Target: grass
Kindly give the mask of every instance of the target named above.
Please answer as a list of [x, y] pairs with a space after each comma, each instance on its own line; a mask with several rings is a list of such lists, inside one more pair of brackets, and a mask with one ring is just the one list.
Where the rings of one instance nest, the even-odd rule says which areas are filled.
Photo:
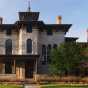
[[42, 85], [41, 88], [88, 88], [88, 85], [76, 85], [74, 84], [70, 85], [72, 84], [63, 85], [59, 85], [55, 84], [57, 85], [53, 84], [49, 84], [51, 85]]
[[[45, 85], [41, 85], [41, 88], [88, 88], [88, 85], [78, 84], [49, 84]], [[24, 88], [22, 86], [18, 85], [5, 84], [0, 84], [0, 88]]]
[[23, 87], [19, 85], [15, 85], [7, 84], [0, 84], [0, 88], [23, 88]]

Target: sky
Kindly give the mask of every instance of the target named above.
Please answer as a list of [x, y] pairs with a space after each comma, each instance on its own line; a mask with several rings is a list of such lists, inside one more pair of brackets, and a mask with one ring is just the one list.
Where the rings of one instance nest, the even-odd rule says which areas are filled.
[[[88, 0], [31, 0], [31, 10], [34, 11], [39, 11], [40, 13], [40, 20], [42, 20], [47, 24], [55, 24], [56, 22], [56, 16], [62, 16], [62, 23], [65, 24], [72, 24], [72, 26], [69, 31], [66, 35], [66, 36], [71, 37], [78, 37], [80, 38], [76, 41], [82, 42], [86, 42], [87, 40], [87, 34], [86, 32], [88, 28]], [[28, 1], [30, 0], [0, 0], [0, 16], [3, 17], [4, 23], [14, 23], [17, 19], [18, 21], [18, 12], [21, 11], [27, 11], [28, 5]]]

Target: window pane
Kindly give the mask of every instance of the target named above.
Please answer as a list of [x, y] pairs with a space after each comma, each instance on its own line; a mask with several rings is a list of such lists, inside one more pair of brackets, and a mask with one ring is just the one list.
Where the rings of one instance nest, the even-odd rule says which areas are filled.
[[11, 55], [12, 53], [12, 41], [13, 40], [9, 39], [7, 40], [6, 41], [5, 45], [6, 51], [5, 49], [6, 55]]
[[33, 40], [29, 39], [27, 41], [27, 53], [32, 53], [32, 41]]

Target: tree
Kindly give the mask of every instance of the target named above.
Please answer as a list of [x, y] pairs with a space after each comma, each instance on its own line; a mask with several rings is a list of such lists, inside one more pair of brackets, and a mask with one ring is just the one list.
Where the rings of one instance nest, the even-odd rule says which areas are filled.
[[67, 75], [71, 74], [76, 73], [76, 76], [79, 70], [79, 67], [80, 63], [84, 57], [81, 53], [82, 53], [83, 48], [81, 48], [81, 46], [79, 44], [67, 42], [68, 43], [64, 43], [60, 45], [57, 49], [53, 49], [51, 52], [50, 59], [51, 59], [50, 68], [51, 73], [62, 75]]

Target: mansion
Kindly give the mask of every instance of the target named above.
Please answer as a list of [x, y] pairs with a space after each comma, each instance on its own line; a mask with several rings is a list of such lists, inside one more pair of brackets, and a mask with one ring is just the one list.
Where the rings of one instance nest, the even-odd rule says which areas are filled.
[[49, 53], [52, 48], [56, 48], [59, 44], [65, 41], [65, 35], [68, 31], [72, 25], [70, 24], [63, 24], [61, 23], [62, 19], [62, 17], [60, 16], [57, 17], [56, 24], [45, 24], [43, 21], [39, 20], [39, 12], [33, 12], [29, 10], [26, 12], [19, 12], [19, 20], [18, 20], [13, 24], [3, 24], [3, 20], [4, 19], [0, 18], [0, 79], [6, 78], [15, 79], [36, 79], [36, 75], [39, 74], [49, 74], [48, 65], [50, 60], [49, 57]]

